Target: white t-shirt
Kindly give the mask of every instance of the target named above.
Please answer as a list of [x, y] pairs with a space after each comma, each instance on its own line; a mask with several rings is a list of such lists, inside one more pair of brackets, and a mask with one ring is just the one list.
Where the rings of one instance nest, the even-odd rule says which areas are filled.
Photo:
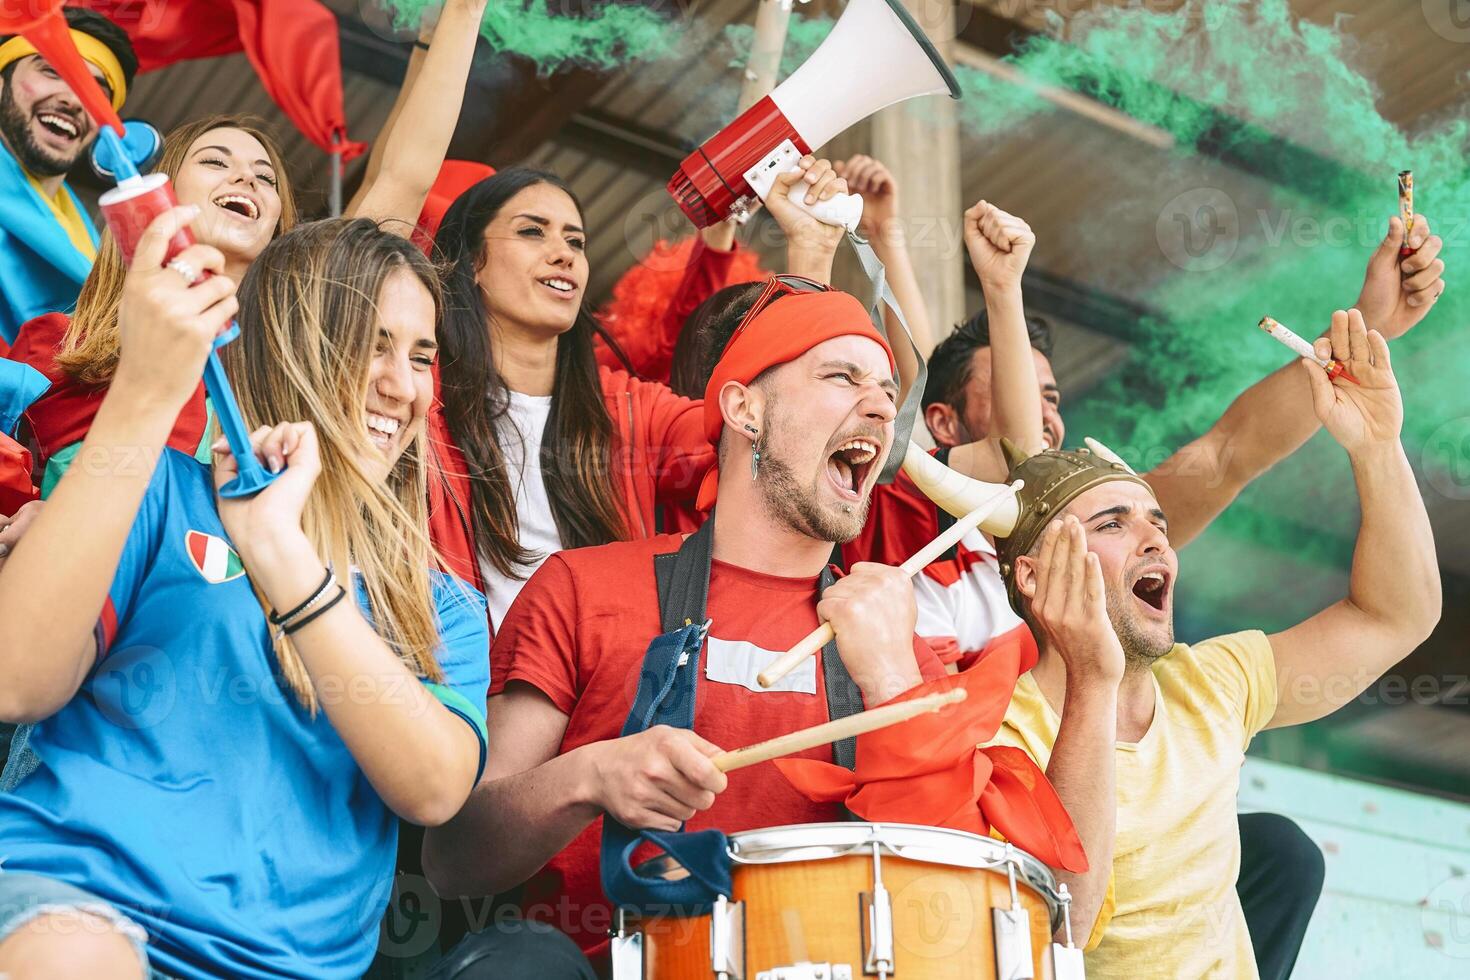
[[547, 556], [563, 549], [550, 506], [541, 468], [540, 453], [542, 438], [551, 408], [552, 396], [532, 396], [510, 391], [508, 410], [496, 422], [498, 440], [515, 491], [520, 545], [536, 554], [531, 564], [521, 566], [519, 577], [507, 578], [481, 558], [480, 565], [493, 627], [497, 628], [525, 582]]

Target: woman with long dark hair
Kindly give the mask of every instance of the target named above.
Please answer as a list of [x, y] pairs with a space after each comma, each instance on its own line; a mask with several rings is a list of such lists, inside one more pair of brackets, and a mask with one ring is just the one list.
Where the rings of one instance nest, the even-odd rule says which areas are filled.
[[[656, 505], [693, 497], [714, 453], [702, 432], [701, 403], [674, 395], [668, 388], [597, 365], [592, 342], [598, 326], [583, 304], [588, 272], [585, 223], [580, 203], [560, 177], [541, 171], [510, 167], [468, 189], [447, 211], [434, 242], [445, 271], [445, 316], [441, 329], [443, 423], [436, 445], [451, 485], [448, 497], [432, 517], [436, 545], [450, 567], [480, 572], [477, 583], [488, 597], [493, 623], [498, 623], [530, 574], [550, 552], [656, 534]], [[803, 175], [813, 196], [823, 200], [846, 187], [825, 161], [807, 161]]]
[[694, 403], [623, 373], [597, 368], [593, 347], [594, 322], [581, 301], [588, 276], [582, 208], [565, 184], [553, 174], [513, 167], [481, 182], [462, 195], [446, 213], [434, 244], [449, 267], [445, 275], [446, 315], [441, 330], [444, 419], [470, 478], [460, 492], [473, 531], [467, 542], [477, 560], [494, 622], [499, 621], [539, 558], [557, 550], [652, 534], [654, 497], [691, 492], [712, 458]]

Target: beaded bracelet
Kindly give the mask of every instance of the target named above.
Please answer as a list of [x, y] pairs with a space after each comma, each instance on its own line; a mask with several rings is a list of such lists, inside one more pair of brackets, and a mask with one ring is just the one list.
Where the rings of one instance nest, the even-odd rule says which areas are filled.
[[283, 626], [294, 617], [298, 616], [321, 598], [335, 581], [333, 571], [329, 567], [322, 581], [309, 597], [297, 606], [284, 614], [279, 614], [273, 607], [269, 612], [268, 619], [272, 626]]
[[336, 593], [323, 605], [310, 614], [287, 625], [282, 628], [284, 635], [289, 636], [308, 625], [331, 609], [346, 596], [346, 589], [338, 584]]

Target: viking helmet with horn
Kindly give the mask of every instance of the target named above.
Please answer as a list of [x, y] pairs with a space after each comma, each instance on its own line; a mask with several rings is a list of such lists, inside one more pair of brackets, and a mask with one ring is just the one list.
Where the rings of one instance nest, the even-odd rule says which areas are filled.
[[1028, 553], [1045, 528], [1072, 500], [1095, 486], [1111, 481], [1131, 481], [1148, 488], [1148, 484], [1118, 455], [1094, 439], [1087, 438], [1085, 447], [1069, 450], [1046, 450], [1029, 456], [1005, 439], [1001, 440], [1009, 469], [1008, 481], [1023, 480], [1024, 486], [1017, 495], [1018, 514], [1013, 529], [995, 540], [1001, 572], [1012, 608], [1021, 613], [1022, 605], [1015, 578], [1015, 558]]

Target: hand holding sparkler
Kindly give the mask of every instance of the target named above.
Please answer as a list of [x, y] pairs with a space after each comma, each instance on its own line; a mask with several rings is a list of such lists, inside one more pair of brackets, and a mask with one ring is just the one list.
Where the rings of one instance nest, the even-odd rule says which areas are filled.
[[1329, 379], [1342, 378], [1346, 381], [1355, 384], [1359, 383], [1342, 362], [1326, 356], [1298, 335], [1271, 317], [1267, 316], [1261, 319], [1258, 326], [1268, 334], [1279, 341], [1305, 360], [1312, 361], [1325, 371]]
[[[1444, 244], [1440, 236], [1433, 234], [1428, 219], [1422, 214], [1415, 214], [1411, 231], [1404, 232], [1405, 222], [1397, 215], [1390, 219], [1388, 232], [1367, 263], [1362, 289], [1354, 307], [1362, 312], [1366, 324], [1391, 341], [1406, 333], [1424, 318], [1446, 288], [1442, 275], [1446, 266], [1440, 256]], [[1400, 255], [1402, 248], [1408, 248], [1410, 252], [1405, 258]]]
[[[1398, 441], [1403, 419], [1402, 398], [1391, 367], [1387, 343], [1376, 330], [1368, 331], [1358, 310], [1334, 312], [1329, 337], [1317, 340], [1318, 358], [1304, 359], [1304, 367], [1310, 375], [1315, 413], [1335, 439], [1350, 453], [1372, 445]], [[1321, 354], [1330, 354], [1331, 360], [1345, 364], [1359, 381], [1352, 385], [1335, 385], [1318, 362]]]

